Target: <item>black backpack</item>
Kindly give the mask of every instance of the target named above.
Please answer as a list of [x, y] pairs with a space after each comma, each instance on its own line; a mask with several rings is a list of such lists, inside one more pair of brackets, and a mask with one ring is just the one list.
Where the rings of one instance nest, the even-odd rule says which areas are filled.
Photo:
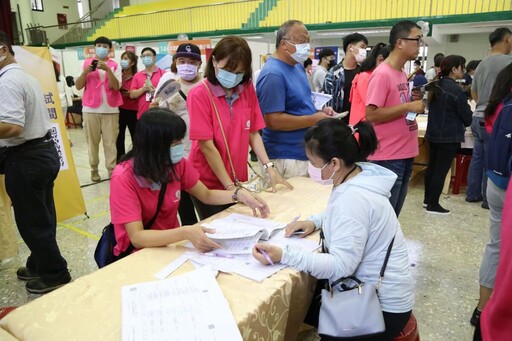
[[491, 135], [489, 137], [487, 152], [487, 175], [495, 185], [502, 189], [506, 190], [511, 175], [512, 161], [512, 96], [509, 96], [503, 103], [503, 107], [494, 123]]

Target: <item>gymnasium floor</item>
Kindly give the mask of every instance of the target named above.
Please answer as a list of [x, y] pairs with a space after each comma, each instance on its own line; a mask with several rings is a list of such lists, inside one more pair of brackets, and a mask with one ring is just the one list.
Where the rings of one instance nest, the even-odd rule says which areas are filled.
[[[422, 341], [439, 340], [472, 340], [473, 329], [469, 323], [470, 316], [477, 302], [478, 294], [478, 271], [484, 246], [488, 238], [489, 211], [481, 208], [479, 203], [469, 204], [464, 201], [464, 193], [457, 195], [442, 195], [441, 205], [453, 211], [449, 217], [427, 215], [422, 207], [423, 187], [421, 175], [412, 180], [404, 208], [399, 218], [409, 245], [411, 262], [416, 280], [416, 303], [414, 309]], [[82, 129], [68, 129], [69, 135], [73, 143], [72, 151], [87, 210], [88, 217], [81, 216], [59, 223], [57, 235], [62, 254], [67, 259], [72, 277], [76, 279], [97, 269], [92, 255], [102, 229], [109, 221], [109, 180], [91, 185], [86, 144]], [[27, 294], [23, 283], [16, 278], [16, 269], [23, 265], [29, 251], [20, 238], [19, 243], [20, 252], [18, 256], [0, 262], [0, 306], [18, 306], [38, 298], [38, 295]], [[100, 152], [100, 175], [103, 179], [108, 176], [104, 166], [102, 151]], [[316, 338], [310, 333], [306, 332], [301, 334], [303, 340], [312, 340]]]

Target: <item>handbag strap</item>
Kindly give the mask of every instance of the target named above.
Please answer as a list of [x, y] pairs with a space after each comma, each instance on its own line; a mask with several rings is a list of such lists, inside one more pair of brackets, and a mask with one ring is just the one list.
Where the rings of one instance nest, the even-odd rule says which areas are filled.
[[[389, 245], [387, 251], [381, 270], [379, 274], [379, 278], [376, 287], [378, 289], [380, 288], [384, 274], [390, 255], [394, 243], [395, 237], [396, 236], [394, 236]], [[363, 283], [353, 275], [345, 277], [342, 277], [332, 283], [330, 286], [332, 288], [336, 287], [339, 284], [347, 279], [351, 279], [355, 281], [360, 285]], [[322, 245], [323, 243], [323, 232], [321, 235], [322, 241]]]
[[205, 88], [206, 88], [212, 104], [219, 124], [221, 132], [226, 148], [228, 158], [232, 171], [232, 172], [233, 179], [237, 187], [240, 182], [236, 176], [235, 169], [233, 164], [229, 147], [225, 133], [223, 127], [219, 113], [210, 90], [204, 79], [202, 82]]
[[[150, 230], [156, 219], [161, 209], [164, 199], [167, 187], [167, 183], [164, 183], [161, 188], [159, 194], [157, 209], [154, 215], [148, 222], [144, 227], [144, 230]], [[135, 248], [135, 247], [130, 241], [130, 244], [126, 250], [122, 252], [118, 255], [118, 258], [122, 258], [132, 253]]]

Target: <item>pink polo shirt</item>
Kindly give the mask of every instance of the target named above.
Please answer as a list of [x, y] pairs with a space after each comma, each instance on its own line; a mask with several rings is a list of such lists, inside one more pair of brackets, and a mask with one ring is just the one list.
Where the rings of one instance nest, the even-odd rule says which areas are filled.
[[[159, 194], [159, 189], [152, 189], [152, 183], [145, 179], [134, 175], [133, 170], [133, 163], [131, 159], [116, 166], [113, 172], [110, 182], [110, 200], [111, 220], [114, 226], [117, 243], [113, 253], [117, 255], [128, 248], [130, 241], [124, 224], [137, 221], [142, 221], [144, 225], [153, 217], [156, 212]], [[188, 190], [197, 184], [199, 180], [199, 175], [190, 162], [183, 158], [178, 164], [174, 165], [174, 170], [179, 180], [171, 182], [167, 185], [164, 201], [158, 216], [151, 229], [158, 230], [172, 229], [180, 226], [177, 217], [177, 212], [180, 200], [182, 190]]]
[[[151, 102], [153, 98], [146, 93], [144, 93], [137, 99], [138, 105], [137, 119], [140, 119], [143, 113], [147, 111]], [[134, 75], [130, 90], [136, 90], [142, 88], [146, 82], [147, 76], [146, 69], [138, 72]], [[150, 79], [153, 86], [155, 90], [161, 78], [165, 71], [157, 67], [157, 68], [151, 75]]]
[[[405, 112], [393, 120], [383, 123], [373, 123], [374, 128], [379, 142], [379, 146], [375, 153], [368, 158], [371, 160], [394, 160], [411, 158], [417, 156], [419, 152], [418, 143], [418, 128], [416, 120], [412, 121], [406, 120], [407, 113]], [[409, 85], [405, 72], [394, 70], [388, 63], [383, 62], [375, 69], [370, 77], [369, 82], [366, 101], [366, 105], [373, 105], [379, 108], [384, 107], [390, 107], [409, 102]]]
[[[228, 143], [235, 170], [236, 175], [240, 181], [246, 181], [248, 177], [247, 162], [249, 147], [249, 134], [265, 127], [264, 121], [254, 88], [251, 83], [238, 86], [234, 89], [230, 105], [226, 98], [226, 94], [221, 86], [211, 84], [205, 80], [210, 89], [221, 119]], [[190, 137], [192, 145], [189, 159], [193, 162], [194, 167], [199, 171], [201, 180], [209, 189], [225, 189], [211, 169], [200, 149], [198, 141], [205, 140], [213, 140], [215, 146], [219, 152], [226, 170], [233, 181], [232, 170], [227, 154], [226, 147], [216, 115], [208, 92], [203, 83], [199, 84], [190, 90], [187, 100], [187, 106], [189, 110], [190, 122]]]

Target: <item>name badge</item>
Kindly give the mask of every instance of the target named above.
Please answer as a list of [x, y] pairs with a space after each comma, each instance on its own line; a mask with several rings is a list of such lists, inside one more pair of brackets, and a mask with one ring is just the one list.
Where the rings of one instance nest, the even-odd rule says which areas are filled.
[[412, 112], [408, 112], [406, 118], [406, 120], [413, 121], [416, 119], [417, 115], [417, 113]]

